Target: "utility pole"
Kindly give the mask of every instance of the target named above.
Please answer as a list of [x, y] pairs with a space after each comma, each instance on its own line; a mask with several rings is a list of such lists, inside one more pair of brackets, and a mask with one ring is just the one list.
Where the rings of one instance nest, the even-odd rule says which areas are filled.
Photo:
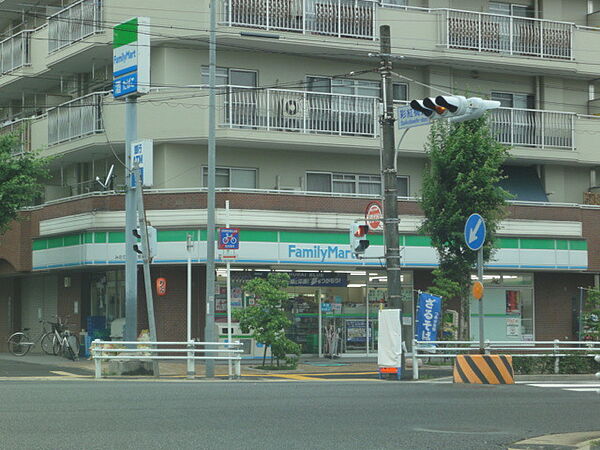
[[[208, 179], [207, 185], [208, 189], [207, 196], [207, 238], [206, 285], [206, 313], [204, 342], [215, 342], [215, 318], [214, 314], [215, 298], [215, 188], [216, 166], [216, 141], [215, 137], [216, 125], [216, 98], [215, 94], [216, 74], [216, 0], [211, 0], [210, 5], [209, 59], [209, 114], [208, 137]], [[214, 360], [208, 359], [205, 365], [205, 377], [214, 378]]]
[[125, 101], [125, 177], [125, 213], [126, 217], [125, 234], [125, 317], [126, 321], [124, 337], [126, 341], [137, 341], [137, 254], [133, 248], [136, 242], [132, 232], [137, 227], [136, 188], [132, 186], [133, 170], [131, 151], [132, 144], [137, 138], [137, 98], [134, 96], [128, 96]]
[[[381, 118], [382, 140], [382, 163], [384, 228], [385, 257], [387, 278], [387, 291], [389, 304], [392, 309], [399, 309], [402, 317], [401, 277], [400, 253], [398, 223], [397, 178], [395, 143], [395, 123], [393, 98], [391, 44], [390, 29], [389, 25], [381, 25], [380, 30], [380, 68], [384, 111]], [[402, 326], [403, 340], [411, 340], [411, 327]], [[402, 367], [404, 368], [405, 355], [402, 351]]]

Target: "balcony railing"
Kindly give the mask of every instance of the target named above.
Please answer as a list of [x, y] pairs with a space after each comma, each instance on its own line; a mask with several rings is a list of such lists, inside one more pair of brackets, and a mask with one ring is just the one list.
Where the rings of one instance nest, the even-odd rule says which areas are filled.
[[19, 141], [13, 152], [15, 155], [31, 151], [31, 123], [30, 119], [18, 119], [8, 124], [0, 124], [0, 135], [8, 134], [12, 134], [16, 135]]
[[224, 119], [222, 125], [228, 127], [309, 133], [374, 137], [378, 135], [378, 123], [379, 99], [372, 97], [274, 89], [260, 90], [245, 87], [229, 86], [224, 93]]
[[443, 21], [444, 29], [441, 35], [442, 40], [441, 44], [449, 48], [464, 49], [482, 52], [490, 52], [533, 57], [573, 60], [572, 43], [572, 35], [574, 24], [529, 18], [499, 15], [456, 10], [442, 10], [445, 17]]
[[49, 53], [59, 50], [95, 33], [103, 31], [102, 20], [102, 0], [81, 0], [72, 4], [48, 18], [48, 31], [49, 35], [48, 48]]
[[66, 141], [97, 133], [104, 132], [103, 123], [102, 110], [103, 98], [108, 92], [91, 93], [85, 96], [62, 104], [52, 109], [48, 110], [48, 145], [54, 145]]
[[31, 63], [31, 36], [32, 30], [24, 30], [4, 40], [0, 41], [0, 75], [10, 72]]
[[558, 112], [535, 110], [507, 108], [502, 108], [491, 111], [490, 121], [491, 127], [499, 142], [513, 146], [555, 147], [574, 150], [574, 121], [577, 116], [573, 113]]
[[374, 34], [377, 3], [373, 0], [220, 0], [221, 23], [228, 26], [235, 26], [275, 30], [353, 38], [374, 39]]

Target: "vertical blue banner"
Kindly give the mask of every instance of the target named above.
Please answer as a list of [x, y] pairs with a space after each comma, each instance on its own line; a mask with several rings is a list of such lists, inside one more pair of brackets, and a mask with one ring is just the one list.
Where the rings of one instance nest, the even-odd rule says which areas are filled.
[[440, 320], [442, 298], [428, 293], [420, 293], [419, 298], [416, 323], [416, 339], [419, 341], [437, 341], [437, 331]]

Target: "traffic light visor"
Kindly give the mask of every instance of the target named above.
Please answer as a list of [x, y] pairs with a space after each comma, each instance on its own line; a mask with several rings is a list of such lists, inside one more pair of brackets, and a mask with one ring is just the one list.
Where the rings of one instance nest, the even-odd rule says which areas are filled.
[[433, 113], [433, 111], [424, 106], [422, 101], [416, 100], [412, 100], [410, 103], [411, 108], [422, 113], [423, 114], [427, 117], [430, 117]]
[[452, 113], [456, 112], [459, 108], [460, 101], [458, 98], [450, 96], [449, 97], [439, 96], [435, 99], [436, 104], [440, 106], [445, 108]]

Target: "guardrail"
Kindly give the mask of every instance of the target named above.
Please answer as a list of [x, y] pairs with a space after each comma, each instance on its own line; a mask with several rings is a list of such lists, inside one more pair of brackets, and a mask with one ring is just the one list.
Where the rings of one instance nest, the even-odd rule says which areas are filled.
[[24, 30], [4, 40], [0, 41], [0, 75], [10, 72], [31, 63], [31, 35], [34, 30]]
[[304, 133], [315, 133], [372, 137], [377, 137], [379, 128], [378, 122], [379, 100], [374, 97], [329, 93], [275, 89], [257, 90], [256, 88], [237, 86], [228, 86], [224, 99], [224, 108], [225, 116], [221, 126], [240, 128], [263, 129], [270, 131], [294, 131]]
[[293, 32], [351, 38], [374, 39], [375, 35], [374, 27], [377, 8], [377, 3], [373, 0], [220, 0], [220, 23], [227, 26], [234, 26]]
[[[486, 354], [497, 353], [507, 354], [520, 357], [530, 357], [551, 356], [555, 357], [554, 370], [558, 374], [560, 358], [578, 352], [587, 357], [594, 357], [600, 354], [600, 341], [562, 341], [558, 340], [548, 341], [495, 341], [485, 340], [484, 350]], [[412, 360], [413, 368], [413, 379], [418, 380], [419, 376], [418, 358], [454, 358], [458, 355], [477, 353], [479, 349], [479, 341], [421, 341], [413, 340]]]
[[564, 148], [573, 150], [575, 146], [574, 140], [575, 126], [574, 122], [576, 117], [576, 113], [515, 108], [500, 108], [490, 111], [490, 127], [499, 142], [513, 146], [533, 146], [542, 148], [549, 147]]
[[69, 140], [104, 131], [102, 113], [103, 98], [110, 92], [96, 92], [70, 101], [48, 110], [48, 145], [53, 145]]
[[60, 49], [68, 46], [86, 37], [104, 30], [104, 26], [102, 23], [102, 0], [81, 0], [72, 4], [52, 15], [48, 19], [48, 53], [52, 53]]
[[528, 56], [551, 59], [573, 60], [573, 23], [554, 21], [532, 18], [493, 14], [459, 10], [446, 9], [441, 11], [444, 17], [442, 21], [444, 28], [440, 34], [443, 40], [442, 45], [448, 48], [463, 49], [484, 52], [504, 53], [513, 55]]
[[[92, 342], [90, 349], [92, 358], [95, 362], [95, 379], [102, 379], [102, 360], [148, 360], [152, 361], [167, 360], [187, 360], [187, 378], [195, 378], [195, 360], [218, 360], [231, 361], [234, 366], [234, 376], [241, 377], [241, 357], [239, 353], [243, 353], [241, 342], [198, 342], [194, 341], [184, 342], [159, 342], [137, 341], [102, 341], [97, 339]], [[158, 346], [169, 346], [178, 348], [152, 348]], [[166, 353], [185, 353], [185, 355], [170, 355]], [[210, 355], [197, 355], [202, 353]], [[206, 348], [211, 346], [216, 348]], [[200, 346], [205, 348], [196, 348]]]

